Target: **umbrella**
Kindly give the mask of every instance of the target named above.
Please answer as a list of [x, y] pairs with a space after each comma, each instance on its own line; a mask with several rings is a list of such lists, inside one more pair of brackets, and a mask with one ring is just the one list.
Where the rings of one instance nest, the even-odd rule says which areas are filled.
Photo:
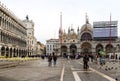
[[101, 54], [99, 55], [105, 55], [105, 52], [103, 51], [98, 52]]

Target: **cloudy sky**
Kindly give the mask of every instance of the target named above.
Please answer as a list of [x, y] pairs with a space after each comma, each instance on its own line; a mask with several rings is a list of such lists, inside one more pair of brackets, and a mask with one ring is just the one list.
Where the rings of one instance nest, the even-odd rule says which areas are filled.
[[[45, 44], [46, 40], [53, 38], [58, 38], [58, 32], [60, 25], [60, 12], [62, 12], [63, 20], [63, 24], [62, 28], [66, 30], [67, 33], [67, 30], [72, 23], [73, 25], [73, 27], [75, 30], [76, 31], [79, 25], [80, 28], [85, 22], [85, 13], [87, 13], [89, 18], [89, 22], [93, 25], [93, 22], [96, 21], [109, 21], [110, 19], [110, 12], [112, 15], [112, 20], [115, 20], [120, 21], [120, 0], [0, 0], [1, 2], [2, 3], [16, 15], [19, 19], [24, 20], [27, 14], [29, 17], [29, 19], [34, 21], [35, 25], [35, 37], [36, 37], [38, 41], [40, 41]], [[119, 23], [118, 26], [119, 27]], [[119, 31], [120, 29], [118, 30]]]

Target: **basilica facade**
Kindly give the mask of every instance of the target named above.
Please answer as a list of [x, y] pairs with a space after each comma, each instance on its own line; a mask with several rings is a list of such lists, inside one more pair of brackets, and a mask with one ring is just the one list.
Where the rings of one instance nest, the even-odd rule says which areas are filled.
[[57, 44], [56, 49], [57, 49], [57, 53], [60, 55], [72, 55], [81, 54], [81, 55], [86, 53], [89, 54], [95, 55], [99, 53], [100, 50], [103, 50], [106, 54], [115, 53], [119, 53], [120, 51], [120, 41], [119, 37], [111, 38], [110, 40], [110, 37], [108, 38], [105, 37], [105, 38], [98, 40], [97, 41], [94, 37], [93, 31], [94, 33], [93, 27], [89, 22], [89, 20], [86, 20], [85, 24], [81, 27], [79, 27], [77, 28], [77, 32], [74, 31], [73, 27], [69, 27], [68, 30], [67, 34], [64, 29], [64, 31], [60, 29], [59, 32], [59, 44]]

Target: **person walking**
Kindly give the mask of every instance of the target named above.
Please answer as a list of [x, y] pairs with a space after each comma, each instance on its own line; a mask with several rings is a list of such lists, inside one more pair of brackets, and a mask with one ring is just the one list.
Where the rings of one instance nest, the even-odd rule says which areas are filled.
[[86, 53], [83, 58], [83, 67], [84, 69], [88, 69], [89, 67], [88, 63], [89, 59], [88, 55]]
[[52, 63], [52, 55], [50, 53], [48, 56], [48, 66], [50, 67]]
[[53, 52], [53, 58], [54, 66], [56, 66], [57, 59], [57, 55]]

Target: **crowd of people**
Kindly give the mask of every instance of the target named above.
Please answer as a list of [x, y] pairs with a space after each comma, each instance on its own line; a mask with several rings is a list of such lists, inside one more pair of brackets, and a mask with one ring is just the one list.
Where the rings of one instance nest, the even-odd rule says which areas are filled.
[[[98, 54], [94, 55], [87, 53], [85, 53], [81, 55], [79, 54], [77, 54], [73, 56], [65, 55], [63, 55], [64, 58], [71, 59], [77, 59], [75, 60], [82, 58], [83, 60], [83, 67], [84, 69], [88, 69], [89, 67], [88, 63], [89, 61], [94, 62], [92, 61], [96, 62], [95, 61], [100, 63], [100, 65], [105, 65], [105, 58], [107, 58], [107, 56], [102, 54]], [[58, 57], [56, 53], [54, 52], [48, 55], [47, 56], [43, 55], [41, 57], [43, 60], [46, 56], [48, 60], [48, 65], [49, 67], [53, 65], [54, 66], [56, 66], [57, 61]], [[119, 56], [115, 55], [113, 56], [115, 59], [119, 59], [120, 60], [120, 58], [117, 57]], [[99, 57], [99, 62], [98, 60]], [[112, 56], [110, 57], [112, 58]], [[91, 59], [91, 60], [90, 61], [90, 59]]]

